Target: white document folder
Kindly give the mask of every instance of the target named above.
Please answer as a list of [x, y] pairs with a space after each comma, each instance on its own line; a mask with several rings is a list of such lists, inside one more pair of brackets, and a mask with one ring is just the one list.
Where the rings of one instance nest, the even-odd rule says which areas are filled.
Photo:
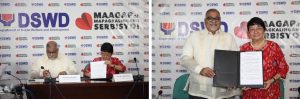
[[91, 77], [89, 78], [93, 79], [102, 78], [106, 78], [107, 66], [105, 63], [105, 61], [100, 61], [96, 62], [92, 62], [90, 63], [91, 73]]

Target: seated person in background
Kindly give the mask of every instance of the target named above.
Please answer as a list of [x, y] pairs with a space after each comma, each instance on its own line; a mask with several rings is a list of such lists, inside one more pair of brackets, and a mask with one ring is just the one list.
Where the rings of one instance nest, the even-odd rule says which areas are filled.
[[[41, 78], [46, 78], [50, 77], [50, 73], [51, 73], [51, 77], [54, 78], [58, 77], [58, 75], [65, 75], [69, 74], [72, 75], [77, 74], [77, 70], [75, 67], [74, 63], [68, 58], [64, 55], [63, 54], [59, 54], [59, 48], [57, 47], [57, 43], [54, 41], [49, 41], [46, 46], [46, 48], [47, 56], [45, 56], [40, 59], [35, 63], [33, 65], [30, 72], [31, 72], [30, 74], [32, 79]], [[45, 67], [43, 68], [45, 69], [41, 69], [41, 66]]]
[[[94, 58], [92, 62], [103, 61], [105, 61], [105, 64], [107, 64], [107, 72], [106, 77], [108, 78], [112, 78], [113, 74], [118, 74], [119, 72], [123, 72], [127, 69], [126, 68], [121, 62], [118, 58], [114, 57], [112, 57], [113, 52], [113, 48], [112, 44], [105, 42], [107, 43], [103, 43], [103, 45], [101, 47], [101, 57]], [[85, 77], [90, 77], [91, 75], [90, 70], [91, 72], [90, 67], [90, 65], [86, 65], [88, 66], [83, 70], [81, 71], [83, 72]]]

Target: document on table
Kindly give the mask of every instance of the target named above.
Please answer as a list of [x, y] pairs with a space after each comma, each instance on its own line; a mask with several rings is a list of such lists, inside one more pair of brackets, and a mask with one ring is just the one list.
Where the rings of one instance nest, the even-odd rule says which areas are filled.
[[105, 61], [99, 61], [97, 62], [92, 62], [90, 63], [91, 73], [91, 78], [90, 76], [91, 79], [102, 78], [106, 78], [106, 74], [107, 66], [105, 63]]
[[263, 66], [262, 52], [241, 52], [240, 55], [240, 85], [242, 86], [255, 87], [259, 88], [263, 87]]

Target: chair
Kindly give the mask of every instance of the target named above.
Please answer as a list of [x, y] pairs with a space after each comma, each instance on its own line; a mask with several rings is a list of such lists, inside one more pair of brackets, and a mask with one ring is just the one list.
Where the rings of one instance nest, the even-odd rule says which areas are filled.
[[282, 79], [280, 79], [280, 99], [284, 99], [284, 80]]
[[173, 99], [189, 99], [189, 96], [187, 91], [183, 90], [186, 84], [187, 80], [189, 76], [189, 74], [184, 74], [182, 75], [176, 79], [173, 89]]

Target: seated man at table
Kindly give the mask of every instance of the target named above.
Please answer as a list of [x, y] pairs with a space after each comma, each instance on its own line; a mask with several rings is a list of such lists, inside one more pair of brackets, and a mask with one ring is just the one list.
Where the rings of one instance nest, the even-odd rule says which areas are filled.
[[[54, 41], [49, 41], [46, 46], [46, 48], [47, 56], [45, 56], [40, 59], [35, 63], [33, 65], [30, 72], [31, 72], [30, 74], [32, 79], [41, 78], [47, 78], [51, 76], [53, 78], [59, 77], [57, 76], [59, 75], [65, 75], [69, 74], [72, 75], [77, 74], [77, 70], [75, 67], [74, 63], [68, 58], [64, 55], [59, 53], [59, 49], [56, 42]], [[43, 67], [44, 69], [41, 68]]]
[[[107, 72], [106, 77], [108, 78], [112, 78], [113, 74], [117, 74], [121, 72], [123, 72], [127, 69], [126, 68], [121, 62], [118, 58], [114, 57], [112, 57], [113, 52], [113, 48], [112, 44], [105, 42], [107, 43], [103, 43], [101, 47], [101, 57], [94, 58], [92, 62], [103, 61], [105, 61], [105, 63], [107, 66]], [[90, 65], [86, 65], [88, 66], [83, 70], [81, 71], [83, 72], [85, 77], [89, 77], [91, 76], [91, 72]]]

